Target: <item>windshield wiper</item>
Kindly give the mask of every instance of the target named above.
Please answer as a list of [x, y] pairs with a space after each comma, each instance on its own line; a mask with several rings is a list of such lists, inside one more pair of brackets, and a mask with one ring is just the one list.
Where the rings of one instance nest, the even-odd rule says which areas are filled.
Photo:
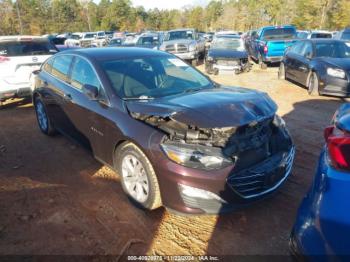
[[135, 97], [124, 97], [123, 100], [151, 100], [155, 98], [153, 97], [148, 96], [144, 95], [141, 95], [143, 96]]

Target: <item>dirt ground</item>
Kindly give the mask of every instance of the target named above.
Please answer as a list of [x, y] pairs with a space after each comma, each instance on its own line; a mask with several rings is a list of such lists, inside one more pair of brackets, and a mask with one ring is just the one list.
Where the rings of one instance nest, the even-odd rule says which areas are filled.
[[159, 255], [233, 255], [259, 254], [264, 255], [288, 255], [288, 237], [300, 202], [311, 184], [318, 156], [323, 143], [323, 128], [327, 126], [335, 110], [345, 100], [328, 97], [310, 97], [306, 90], [294, 84], [277, 79], [277, 67], [264, 70], [254, 67], [253, 71], [239, 75], [219, 75], [212, 78], [219, 83], [253, 88], [267, 92], [279, 106], [279, 112], [286, 121], [297, 147], [297, 153], [292, 174], [286, 183], [276, 195], [246, 209], [219, 216], [178, 216], [170, 213], [163, 208], [150, 212], [141, 211], [131, 205], [123, 192], [117, 175], [94, 159], [91, 154], [63, 136], [51, 138], [42, 135], [37, 126], [32, 104], [25, 101], [17, 101], [6, 104], [0, 111], [0, 254], [25, 254], [106, 255], [134, 255], [138, 254]]

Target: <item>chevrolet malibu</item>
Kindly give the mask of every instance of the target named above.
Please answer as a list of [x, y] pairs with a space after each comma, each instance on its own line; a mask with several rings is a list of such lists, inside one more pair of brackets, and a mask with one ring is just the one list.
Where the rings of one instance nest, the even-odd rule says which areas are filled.
[[175, 212], [196, 214], [205, 213], [217, 213], [239, 208], [270, 195], [278, 189], [287, 178], [290, 173], [294, 156], [294, 146], [282, 118], [276, 115], [276, 104], [264, 93], [242, 88], [220, 86], [195, 69], [172, 54], [149, 49], [131, 48], [113, 49], [109, 48], [66, 50], [47, 60], [36, 74], [35, 88], [33, 99], [39, 127], [44, 134], [52, 135], [57, 131], [74, 139], [91, 149], [96, 159], [115, 170], [120, 176], [123, 189], [133, 203], [144, 209], [153, 209], [163, 206]]

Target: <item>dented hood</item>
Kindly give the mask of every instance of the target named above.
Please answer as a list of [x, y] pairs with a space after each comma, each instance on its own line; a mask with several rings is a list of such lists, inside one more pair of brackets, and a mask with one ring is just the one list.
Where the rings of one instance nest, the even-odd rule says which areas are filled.
[[175, 120], [186, 124], [196, 126], [202, 128], [210, 128], [235, 127], [244, 125], [254, 121], [259, 121], [273, 116], [277, 109], [276, 105], [267, 94], [249, 89], [236, 87], [219, 88], [207, 89], [191, 93], [187, 93], [144, 101], [136, 101], [132, 100], [126, 101], [126, 105], [130, 113], [137, 113], [148, 116], [170, 117]]

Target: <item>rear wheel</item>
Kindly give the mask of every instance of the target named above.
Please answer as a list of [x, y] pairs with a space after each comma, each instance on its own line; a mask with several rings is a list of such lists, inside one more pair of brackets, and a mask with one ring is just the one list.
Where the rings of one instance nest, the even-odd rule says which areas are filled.
[[158, 181], [152, 165], [145, 154], [133, 143], [126, 143], [121, 145], [117, 152], [116, 160], [116, 168], [121, 177], [122, 186], [124, 191], [135, 205], [141, 208], [152, 210], [162, 206]]
[[196, 58], [191, 61], [192, 66], [196, 67], [197, 66], [199, 65], [199, 57]]
[[285, 80], [286, 79], [285, 74], [285, 67], [283, 62], [281, 62], [280, 65], [278, 73], [278, 79], [283, 80]]
[[267, 64], [264, 62], [263, 61], [262, 57], [263, 56], [259, 55], [259, 60], [258, 58], [260, 68], [265, 70], [266, 68], [267, 70]]
[[312, 72], [309, 78], [308, 87], [308, 91], [309, 95], [314, 96], [319, 95], [319, 80], [317, 74], [314, 72]]
[[41, 131], [45, 134], [51, 136], [55, 134], [55, 130], [49, 117], [45, 106], [42, 100], [38, 97], [36, 97], [34, 101], [35, 110], [37, 118], [38, 125]]

